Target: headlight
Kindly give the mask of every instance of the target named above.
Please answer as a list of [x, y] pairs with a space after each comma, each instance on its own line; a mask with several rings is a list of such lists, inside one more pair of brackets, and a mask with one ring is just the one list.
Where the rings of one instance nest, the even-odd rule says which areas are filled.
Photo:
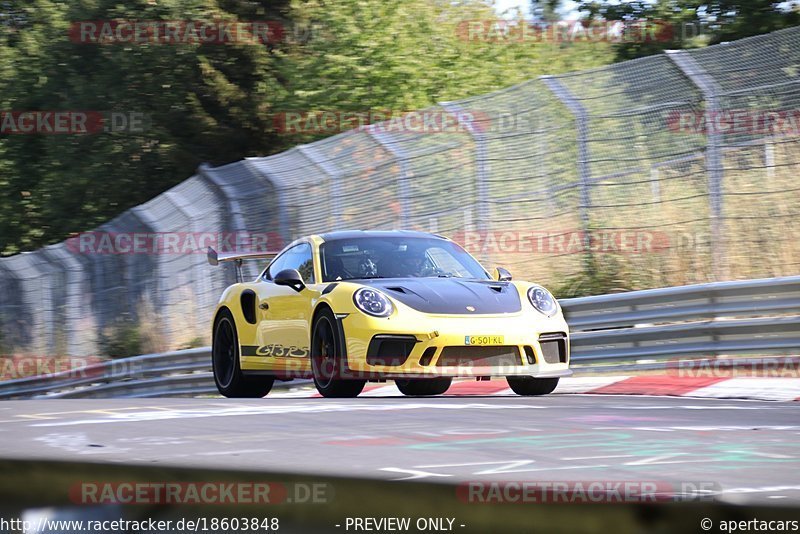
[[389, 299], [382, 292], [368, 288], [360, 288], [354, 294], [354, 302], [357, 308], [367, 314], [378, 317], [388, 317], [393, 312], [393, 307]]
[[549, 317], [555, 315], [558, 310], [558, 306], [554, 297], [544, 288], [538, 286], [534, 286], [528, 289], [527, 295], [530, 302], [535, 309], [541, 313]]

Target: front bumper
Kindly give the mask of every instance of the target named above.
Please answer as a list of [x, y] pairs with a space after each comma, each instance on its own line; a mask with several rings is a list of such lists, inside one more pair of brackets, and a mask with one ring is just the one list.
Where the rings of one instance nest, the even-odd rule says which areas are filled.
[[[346, 345], [348, 370], [355, 376], [389, 378], [426, 377], [460, 377], [527, 376], [546, 378], [569, 376], [569, 344], [568, 327], [561, 314], [548, 318], [534, 311], [496, 316], [434, 316], [374, 318], [360, 313], [352, 313], [340, 319]], [[494, 339], [493, 344], [484, 346], [469, 345], [466, 339], [473, 336], [483, 336]], [[393, 350], [384, 351], [383, 357], [376, 357], [376, 340], [389, 340]], [[554, 340], [560, 343], [557, 354], [553, 353]]]

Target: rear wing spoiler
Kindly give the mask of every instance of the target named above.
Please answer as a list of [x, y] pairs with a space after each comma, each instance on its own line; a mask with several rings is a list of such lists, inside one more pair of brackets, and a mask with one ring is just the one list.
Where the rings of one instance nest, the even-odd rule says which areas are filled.
[[253, 252], [231, 253], [219, 253], [211, 247], [208, 247], [207, 254], [207, 260], [210, 265], [217, 266], [221, 263], [234, 262], [236, 267], [236, 272], [237, 282], [242, 282], [242, 277], [241, 266], [244, 260], [266, 260], [271, 261], [277, 254], [277, 252]]

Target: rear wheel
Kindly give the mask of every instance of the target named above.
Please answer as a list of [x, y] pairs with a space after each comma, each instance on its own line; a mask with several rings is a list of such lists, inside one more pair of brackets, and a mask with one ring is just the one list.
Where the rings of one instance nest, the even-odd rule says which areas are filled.
[[228, 310], [222, 310], [216, 320], [214, 329], [212, 345], [212, 366], [214, 378], [218, 391], [224, 396], [230, 398], [260, 398], [268, 394], [274, 384], [274, 377], [244, 377], [240, 366], [238, 338], [233, 317]]
[[334, 398], [350, 398], [358, 396], [364, 388], [366, 380], [351, 380], [342, 378], [345, 364], [341, 349], [344, 345], [339, 335], [334, 314], [329, 310], [325, 309], [320, 312], [315, 320], [312, 331], [311, 358], [312, 373], [316, 388], [323, 397]]
[[452, 382], [452, 377], [440, 377], [442, 378], [414, 379], [396, 379], [395, 383], [400, 392], [407, 396], [426, 396], [439, 395], [445, 393], [449, 388]]
[[524, 396], [530, 396], [545, 395], [553, 392], [556, 388], [560, 378], [536, 378], [528, 376], [507, 376], [507, 382], [514, 393]]

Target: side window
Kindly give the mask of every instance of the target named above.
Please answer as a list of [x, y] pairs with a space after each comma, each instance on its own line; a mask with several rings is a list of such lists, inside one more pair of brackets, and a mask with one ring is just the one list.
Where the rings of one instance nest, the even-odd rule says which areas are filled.
[[315, 283], [314, 278], [312, 253], [311, 246], [307, 244], [303, 244], [296, 247], [298, 249], [297, 253], [293, 255], [293, 263], [285, 268], [293, 268], [298, 270], [306, 284], [311, 284]]
[[290, 249], [274, 260], [272, 264], [268, 270], [266, 278], [272, 280], [279, 271], [286, 269], [296, 269], [301, 275], [305, 283], [310, 284], [314, 283], [312, 251], [310, 244], [304, 243]]

